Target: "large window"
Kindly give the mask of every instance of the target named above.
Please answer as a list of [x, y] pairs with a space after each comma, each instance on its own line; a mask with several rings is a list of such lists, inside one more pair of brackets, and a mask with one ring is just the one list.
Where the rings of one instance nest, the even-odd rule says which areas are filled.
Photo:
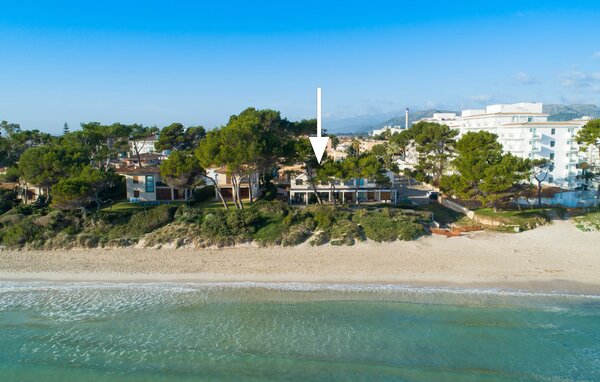
[[155, 188], [155, 182], [154, 175], [146, 175], [145, 178], [145, 186], [146, 192], [154, 192]]

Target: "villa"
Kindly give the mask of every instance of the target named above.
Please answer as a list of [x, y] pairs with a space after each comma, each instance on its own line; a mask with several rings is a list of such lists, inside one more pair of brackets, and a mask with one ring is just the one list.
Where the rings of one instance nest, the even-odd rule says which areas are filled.
[[[255, 200], [261, 196], [261, 191], [259, 185], [260, 174], [259, 171], [255, 171], [249, 175], [242, 176], [239, 182], [240, 196], [243, 201], [251, 201]], [[218, 168], [215, 167], [207, 169], [207, 176], [215, 180], [220, 190], [222, 195], [225, 200], [233, 200], [233, 192], [234, 188], [232, 182], [231, 176], [227, 172], [225, 168]], [[215, 199], [218, 199], [217, 191], [215, 189]], [[207, 180], [208, 185], [212, 184], [212, 181]]]
[[192, 190], [188, 188], [178, 188], [167, 185], [162, 180], [159, 167], [143, 167], [139, 168], [120, 168], [115, 171], [126, 179], [126, 189], [127, 199], [131, 202], [179, 201], [185, 201], [191, 198]]
[[[394, 203], [397, 201], [397, 191], [394, 187], [395, 178], [393, 172], [389, 171], [385, 174], [389, 178], [390, 187], [382, 187], [371, 180], [367, 179], [353, 179], [346, 181], [339, 180], [334, 182], [333, 189], [330, 184], [316, 184], [316, 190], [323, 201], [327, 202], [335, 200], [338, 203], [356, 203], [356, 197], [361, 202]], [[313, 187], [308, 180], [307, 172], [304, 172], [291, 179], [289, 191], [289, 200], [290, 204], [309, 204], [315, 196]], [[358, 183], [358, 192], [356, 192], [356, 186]]]

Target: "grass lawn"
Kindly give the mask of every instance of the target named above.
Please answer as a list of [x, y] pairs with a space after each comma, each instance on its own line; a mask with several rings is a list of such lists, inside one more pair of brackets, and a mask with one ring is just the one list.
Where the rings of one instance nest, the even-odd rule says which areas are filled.
[[[128, 201], [121, 201], [113, 204], [105, 206], [106, 207], [101, 208], [101, 211], [124, 212], [133, 212], [142, 210], [155, 206], [151, 205], [136, 203], [132, 203]], [[182, 201], [171, 201], [169, 205], [179, 205], [186, 203]]]
[[[205, 201], [193, 202], [191, 205], [192, 207], [202, 209], [224, 209], [222, 202], [219, 200], [203, 200]], [[233, 201], [228, 201], [226, 202], [229, 208], [235, 208], [235, 205]], [[251, 204], [247, 203], [244, 203], [244, 206], [248, 206]]]
[[600, 231], [600, 210], [594, 210], [596, 211], [589, 212], [583, 215], [575, 217], [573, 219], [577, 227], [578, 228], [583, 231]]

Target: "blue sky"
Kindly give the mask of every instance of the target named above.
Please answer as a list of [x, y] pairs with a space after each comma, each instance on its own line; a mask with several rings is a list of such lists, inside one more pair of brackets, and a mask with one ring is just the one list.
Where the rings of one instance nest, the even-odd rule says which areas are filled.
[[400, 1], [302, 1], [210, 2], [173, 0], [160, 2], [103, 1], [99, 2], [4, 2], [0, 7], [0, 118], [21, 124], [23, 128], [59, 132], [65, 120], [72, 128], [84, 121], [139, 123], [162, 126], [177, 121], [187, 125], [201, 124], [209, 128], [225, 123], [227, 118], [248, 106], [277, 109], [290, 119], [315, 117], [315, 86], [323, 87], [323, 115], [334, 119], [385, 112], [434, 107], [452, 109], [468, 108], [496, 102], [539, 101], [547, 103], [600, 103], [600, 2], [594, 1], [423, 1], [404, 4]]

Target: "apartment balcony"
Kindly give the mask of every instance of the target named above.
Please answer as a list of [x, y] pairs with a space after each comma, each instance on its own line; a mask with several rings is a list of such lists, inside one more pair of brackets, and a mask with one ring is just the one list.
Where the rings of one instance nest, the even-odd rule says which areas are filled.
[[517, 135], [504, 135], [506, 136], [502, 136], [501, 139], [508, 140], [519, 141], [529, 139], [529, 136]]
[[539, 146], [532, 146], [529, 151], [532, 153], [537, 153], [541, 152], [541, 147]]

